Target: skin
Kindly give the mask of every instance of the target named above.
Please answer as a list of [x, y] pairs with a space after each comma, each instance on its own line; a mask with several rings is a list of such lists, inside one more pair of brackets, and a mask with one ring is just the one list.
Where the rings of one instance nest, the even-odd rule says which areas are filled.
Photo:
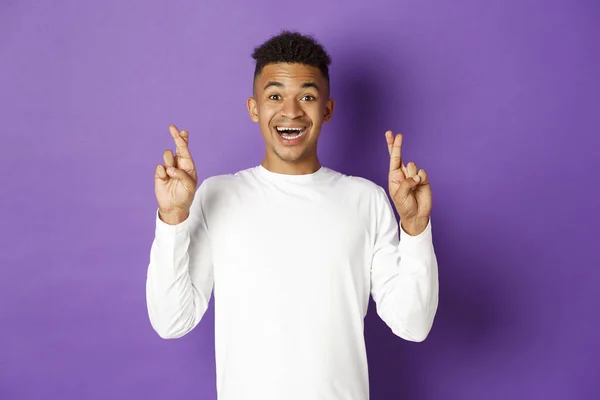
[[[269, 171], [285, 174], [306, 174], [316, 172], [321, 166], [317, 154], [317, 144], [322, 125], [331, 119], [335, 103], [330, 97], [328, 83], [317, 68], [299, 64], [278, 63], [267, 65], [255, 80], [254, 95], [246, 101], [251, 120], [258, 123], [265, 143], [265, 152], [262, 164]], [[403, 230], [413, 236], [423, 233], [428, 224], [432, 206], [432, 192], [426, 171], [418, 168], [415, 162], [403, 163], [401, 153], [403, 136], [388, 130], [385, 134], [390, 160], [388, 179], [388, 191], [400, 217]], [[178, 129], [175, 125], [170, 125], [169, 130], [176, 147], [176, 154], [167, 149], [163, 154], [164, 164], [157, 165], [155, 171], [155, 193], [159, 207], [159, 218], [167, 224], [175, 225], [187, 220], [198, 183], [196, 168], [188, 147], [189, 136], [187, 131]], [[308, 131], [296, 145], [284, 144], [278, 138], [277, 126], [305, 126]]]
[[155, 171], [155, 193], [159, 207], [158, 214], [160, 219], [164, 222], [171, 225], [176, 225], [187, 219], [197, 186], [198, 182], [198, 177], [194, 163], [188, 147], [189, 139], [188, 132], [184, 130], [180, 131], [175, 125], [170, 125], [169, 128], [170, 133], [175, 143], [176, 149], [175, 155], [171, 150], [165, 150], [163, 157], [164, 164], [157, 165]]
[[419, 169], [414, 162], [409, 162], [406, 166], [403, 162], [401, 154], [403, 134], [394, 135], [392, 131], [387, 131], [385, 135], [390, 157], [390, 165], [388, 177], [388, 190], [397, 211], [400, 217], [402, 229], [410, 235], [415, 236], [423, 232], [426, 228], [428, 224], [432, 207], [432, 193], [430, 184], [427, 173], [424, 169]]
[[[335, 103], [329, 95], [328, 82], [317, 67], [299, 64], [278, 63], [266, 65], [256, 78], [254, 84], [254, 96], [247, 100], [248, 112], [252, 121], [258, 123], [266, 146], [265, 153], [262, 163], [263, 167], [273, 172], [285, 174], [306, 174], [316, 172], [321, 166], [317, 154], [317, 144], [322, 125], [331, 119]], [[286, 145], [280, 142], [276, 126], [306, 126], [308, 131], [298, 144]]]

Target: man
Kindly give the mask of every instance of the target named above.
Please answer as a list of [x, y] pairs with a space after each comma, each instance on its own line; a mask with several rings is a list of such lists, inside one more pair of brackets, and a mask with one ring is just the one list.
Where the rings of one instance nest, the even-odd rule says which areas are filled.
[[369, 180], [344, 175], [321, 165], [317, 156], [317, 143], [322, 125], [331, 119], [335, 104], [329, 93], [329, 55], [313, 38], [285, 31], [254, 50], [256, 64], [253, 96], [247, 103], [250, 118], [259, 125], [267, 149], [261, 164], [239, 172], [207, 178], [197, 189], [198, 177], [188, 146], [188, 132], [169, 126], [176, 145], [176, 156], [168, 149], [164, 154], [164, 163], [155, 168], [155, 191], [158, 203], [155, 232], [147, 278], [147, 303], [151, 325], [162, 338], [181, 338], [201, 321], [214, 290], [217, 391], [220, 400], [365, 400], [369, 398], [367, 361], [363, 329], [370, 294], [377, 305], [377, 313], [396, 335], [410, 341], [424, 341], [431, 328], [438, 304], [438, 270], [432, 240], [430, 217], [432, 202], [431, 191], [426, 172], [413, 163], [403, 164], [401, 157], [402, 134], [385, 133], [390, 159], [388, 191], [401, 218], [398, 225], [385, 190]]

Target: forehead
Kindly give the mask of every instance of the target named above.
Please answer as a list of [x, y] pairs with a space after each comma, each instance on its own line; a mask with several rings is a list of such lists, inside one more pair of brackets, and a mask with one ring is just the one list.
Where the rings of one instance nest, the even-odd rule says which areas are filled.
[[267, 82], [276, 81], [290, 87], [299, 86], [306, 82], [313, 82], [322, 84], [326, 81], [321, 72], [318, 68], [311, 66], [302, 64], [278, 63], [266, 65], [257, 78], [258, 89], [262, 89]]

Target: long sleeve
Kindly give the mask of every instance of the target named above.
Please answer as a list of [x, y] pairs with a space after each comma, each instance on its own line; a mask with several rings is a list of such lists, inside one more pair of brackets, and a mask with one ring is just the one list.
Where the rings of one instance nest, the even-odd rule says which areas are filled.
[[396, 335], [406, 340], [418, 342], [425, 340], [431, 329], [438, 305], [438, 266], [432, 240], [431, 219], [423, 232], [415, 236], [411, 236], [405, 232], [397, 221], [385, 190], [379, 187], [375, 203], [377, 212], [375, 242], [371, 267], [371, 294], [376, 304], [377, 312], [380, 317]]
[[207, 309], [213, 288], [213, 264], [209, 238], [202, 203], [206, 186], [206, 181], [198, 187], [188, 218], [178, 225], [169, 225], [160, 220], [157, 211], [155, 235], [150, 252], [150, 260], [147, 272], [146, 291], [146, 299], [150, 323], [159, 336], [166, 339], [181, 337], [193, 329], [200, 321]]

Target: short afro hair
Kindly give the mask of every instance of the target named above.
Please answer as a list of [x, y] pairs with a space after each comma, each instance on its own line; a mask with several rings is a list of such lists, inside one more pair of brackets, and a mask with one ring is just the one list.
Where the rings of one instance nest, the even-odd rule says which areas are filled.
[[276, 63], [297, 63], [315, 67], [319, 69], [329, 84], [329, 66], [331, 63], [331, 58], [322, 45], [310, 35], [303, 35], [297, 32], [287, 31], [283, 31], [279, 34], [272, 37], [260, 46], [255, 48], [252, 54], [252, 58], [256, 60], [256, 65], [254, 75], [254, 80], [258, 76], [266, 65]]

